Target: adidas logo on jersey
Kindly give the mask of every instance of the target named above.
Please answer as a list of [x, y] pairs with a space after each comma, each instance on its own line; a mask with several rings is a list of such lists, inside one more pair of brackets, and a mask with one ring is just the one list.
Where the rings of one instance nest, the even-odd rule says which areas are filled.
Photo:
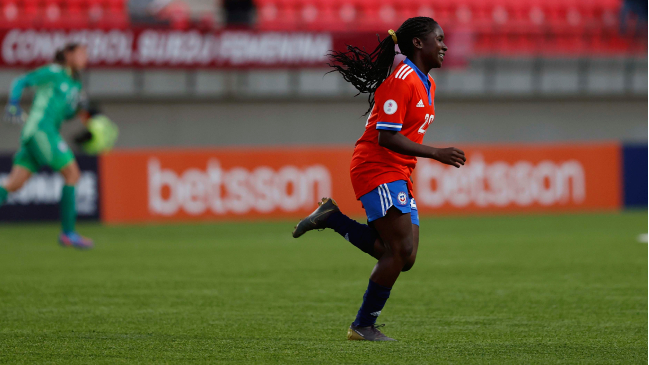
[[423, 99], [419, 99], [421, 100], [417, 103], [416, 107], [424, 107]]

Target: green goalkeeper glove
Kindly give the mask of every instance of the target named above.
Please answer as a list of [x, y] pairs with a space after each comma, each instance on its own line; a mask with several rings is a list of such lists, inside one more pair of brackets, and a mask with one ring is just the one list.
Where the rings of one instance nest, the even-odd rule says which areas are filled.
[[106, 152], [112, 149], [117, 139], [119, 134], [117, 125], [104, 115], [99, 114], [90, 118], [87, 124], [87, 128], [91, 135], [91, 138], [80, 145], [86, 154], [95, 155]]

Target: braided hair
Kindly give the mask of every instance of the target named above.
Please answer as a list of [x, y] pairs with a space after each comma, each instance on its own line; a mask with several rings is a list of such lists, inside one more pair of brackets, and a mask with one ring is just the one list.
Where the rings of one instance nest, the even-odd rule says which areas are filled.
[[341, 74], [345, 81], [350, 82], [358, 91], [358, 95], [365, 93], [369, 94], [368, 98], [369, 108], [365, 114], [366, 115], [372, 111], [374, 104], [374, 94], [377, 89], [391, 73], [396, 53], [395, 45], [399, 45], [400, 53], [412, 59], [414, 54], [413, 38], [423, 38], [433, 31], [437, 23], [434, 19], [427, 17], [415, 17], [407, 19], [395, 32], [390, 30], [390, 35], [381, 40], [378, 35], [379, 45], [370, 53], [358, 47], [347, 45], [347, 50], [343, 52], [337, 51], [331, 51], [329, 55], [333, 62], [328, 65]]

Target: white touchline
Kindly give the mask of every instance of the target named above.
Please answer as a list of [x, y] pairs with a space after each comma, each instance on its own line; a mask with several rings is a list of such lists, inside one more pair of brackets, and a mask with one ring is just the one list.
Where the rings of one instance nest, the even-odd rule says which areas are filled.
[[643, 243], [648, 243], [648, 234], [639, 234], [637, 238], [638, 242]]

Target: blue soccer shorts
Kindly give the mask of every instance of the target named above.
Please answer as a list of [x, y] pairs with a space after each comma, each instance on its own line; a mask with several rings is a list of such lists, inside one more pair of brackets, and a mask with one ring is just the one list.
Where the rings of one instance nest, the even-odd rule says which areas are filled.
[[394, 206], [403, 213], [410, 213], [411, 217], [412, 223], [419, 226], [419, 217], [415, 199], [410, 197], [406, 181], [402, 180], [398, 180], [390, 183], [382, 184], [370, 192], [360, 197], [360, 199], [367, 214], [368, 222], [371, 222], [379, 218], [384, 217], [389, 209]]

